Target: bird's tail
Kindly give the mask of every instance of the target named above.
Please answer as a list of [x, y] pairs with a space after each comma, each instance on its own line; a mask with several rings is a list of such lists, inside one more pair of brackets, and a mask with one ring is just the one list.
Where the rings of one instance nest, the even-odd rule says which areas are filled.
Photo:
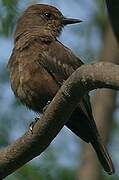
[[[112, 174], [116, 171], [115, 170], [111, 159], [106, 148], [103, 144], [102, 140], [98, 132], [97, 128], [93, 119], [93, 116], [92, 119], [88, 119], [82, 111], [77, 108], [73, 113], [70, 120], [67, 122], [66, 126], [79, 137], [85, 141], [85, 142], [90, 143], [91, 143], [96, 153], [101, 164], [106, 172], [111, 175]], [[80, 120], [79, 118], [80, 116]]]
[[92, 138], [91, 143], [98, 157], [98, 158], [104, 169], [109, 175], [113, 174], [115, 171], [114, 166], [110, 157], [110, 155], [109, 155], [107, 150], [105, 146], [104, 146], [100, 137], [98, 137], [94, 138], [96, 139]]

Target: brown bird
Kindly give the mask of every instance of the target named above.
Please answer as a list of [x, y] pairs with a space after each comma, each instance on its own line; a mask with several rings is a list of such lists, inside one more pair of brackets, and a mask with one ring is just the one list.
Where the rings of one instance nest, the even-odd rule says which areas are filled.
[[[11, 86], [13, 90], [16, 97], [24, 104], [31, 109], [42, 114], [43, 110], [49, 100], [50, 102], [59, 89], [63, 82], [65, 80], [79, 67], [84, 63], [81, 60], [73, 54], [73, 52], [57, 40], [64, 26], [68, 24], [80, 23], [81, 21], [78, 19], [67, 18], [56, 8], [52, 6], [41, 4], [36, 4], [29, 7], [24, 13], [18, 21], [15, 33], [14, 40], [14, 48], [8, 64], [9, 69], [10, 73]], [[100, 162], [103, 166], [104, 170], [110, 174], [114, 173], [114, 167], [110, 157], [105, 147], [102, 142], [99, 134], [93, 117], [89, 97], [87, 93], [82, 99], [77, 107], [72, 114], [69, 121], [67, 122], [66, 126], [78, 136], [86, 142], [91, 143], [96, 152]]]

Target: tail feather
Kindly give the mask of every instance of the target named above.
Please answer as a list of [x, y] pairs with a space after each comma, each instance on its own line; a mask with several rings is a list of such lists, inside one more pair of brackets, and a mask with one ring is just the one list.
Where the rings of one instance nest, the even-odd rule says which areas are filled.
[[110, 155], [109, 155], [107, 150], [106, 148], [102, 143], [100, 137], [97, 139], [97, 137], [94, 141], [94, 138], [92, 138], [91, 143], [94, 149], [95, 150], [99, 160], [103, 167], [106, 172], [110, 175], [114, 173], [115, 171], [115, 169], [112, 161]]
[[88, 143], [91, 143], [94, 149], [95, 150], [99, 160], [105, 171], [110, 175], [114, 173], [115, 171], [114, 166], [111, 159], [105, 146], [103, 145], [102, 140], [99, 134], [94, 120], [93, 119], [93, 115], [90, 119], [85, 115], [84, 111], [82, 111], [77, 108], [72, 114], [70, 119], [67, 123], [66, 126], [79, 137], [83, 140]]

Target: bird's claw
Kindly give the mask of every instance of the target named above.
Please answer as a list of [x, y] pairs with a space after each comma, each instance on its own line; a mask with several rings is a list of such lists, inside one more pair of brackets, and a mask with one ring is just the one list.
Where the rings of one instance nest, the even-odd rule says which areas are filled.
[[46, 105], [45, 105], [43, 109], [43, 114], [45, 112], [51, 102], [52, 101], [48, 101]]
[[39, 117], [35, 117], [35, 121], [32, 121], [29, 126], [29, 128], [32, 134], [33, 134], [33, 130], [34, 126], [36, 123], [40, 118]]

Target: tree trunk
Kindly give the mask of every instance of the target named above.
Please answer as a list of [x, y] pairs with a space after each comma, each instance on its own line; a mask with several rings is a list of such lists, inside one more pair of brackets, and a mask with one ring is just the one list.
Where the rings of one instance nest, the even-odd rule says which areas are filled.
[[[103, 140], [106, 145], [108, 144], [111, 133], [113, 120], [113, 113], [115, 109], [116, 105], [116, 91], [105, 89], [101, 89], [103, 90], [97, 90], [94, 98], [93, 105], [93, 112], [98, 128]], [[80, 169], [77, 180], [78, 179], [83, 180], [102, 180], [103, 177], [102, 174], [101, 168], [98, 161], [96, 156], [94, 152], [91, 147], [85, 143], [83, 143], [82, 149], [82, 153], [81, 157], [82, 157]], [[109, 25], [105, 33], [104, 34], [104, 45], [102, 49], [102, 52], [101, 61], [108, 62], [112, 62], [117, 64], [119, 60], [119, 50], [118, 45], [115, 38], [110, 25]]]

